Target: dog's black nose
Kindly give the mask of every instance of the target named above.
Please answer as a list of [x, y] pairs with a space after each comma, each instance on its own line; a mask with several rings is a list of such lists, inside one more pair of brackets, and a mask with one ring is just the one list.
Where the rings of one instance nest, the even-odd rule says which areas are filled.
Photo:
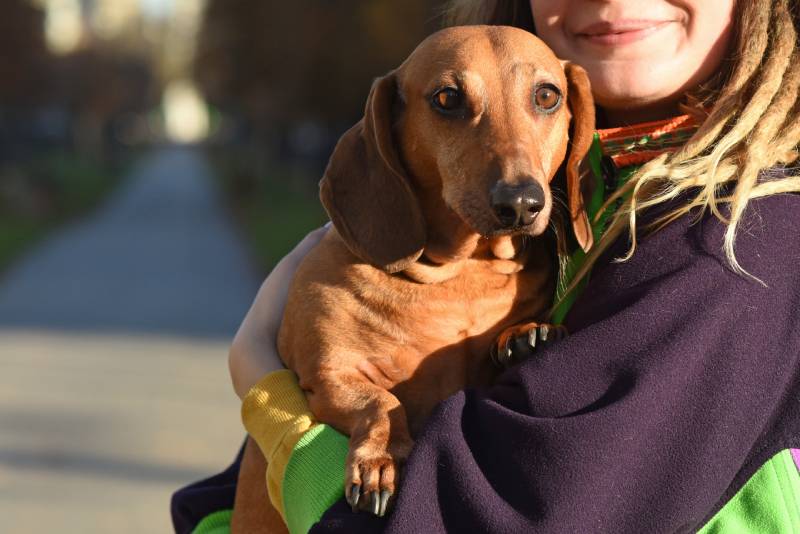
[[544, 207], [545, 201], [543, 188], [536, 182], [527, 182], [523, 184], [513, 185], [499, 182], [491, 189], [491, 205], [494, 212], [501, 225], [505, 228], [530, 225]]

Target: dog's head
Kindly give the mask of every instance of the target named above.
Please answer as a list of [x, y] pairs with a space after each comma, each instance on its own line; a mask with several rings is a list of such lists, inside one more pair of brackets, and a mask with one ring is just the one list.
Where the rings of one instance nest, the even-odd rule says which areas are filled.
[[321, 199], [336, 228], [354, 253], [371, 264], [393, 273], [403, 269], [423, 253], [432, 209], [449, 210], [475, 232], [486, 237], [514, 234], [541, 235], [548, 225], [553, 203], [549, 183], [566, 158], [567, 189], [570, 217], [578, 243], [586, 250], [592, 245], [592, 235], [580, 192], [578, 166], [591, 144], [594, 127], [594, 107], [585, 70], [575, 65], [559, 61], [548, 47], [532, 34], [516, 28], [495, 26], [470, 26], [445, 29], [427, 38], [398, 69], [374, 82], [362, 120], [341, 137], [321, 182]]

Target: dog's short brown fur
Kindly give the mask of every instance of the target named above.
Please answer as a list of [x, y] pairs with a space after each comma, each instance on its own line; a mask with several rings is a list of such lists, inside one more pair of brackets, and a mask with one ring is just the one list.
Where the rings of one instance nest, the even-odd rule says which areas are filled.
[[[543, 239], [530, 239], [545, 232], [553, 203], [548, 184], [566, 157], [571, 124], [573, 135], [566, 171], [570, 219], [580, 246], [591, 246], [591, 231], [582, 205], [577, 168], [590, 143], [594, 125], [593, 105], [585, 72], [577, 66], [561, 63], [542, 42], [524, 30], [509, 27], [472, 26], [446, 29], [426, 39], [399, 68], [374, 82], [363, 120], [341, 137], [321, 183], [321, 198], [335, 226], [307, 256], [295, 275], [279, 336], [279, 351], [288, 367], [295, 371], [316, 418], [351, 436], [344, 485], [351, 503], [358, 498], [360, 507], [384, 513], [387, 497], [396, 491], [400, 469], [412, 446], [412, 436], [438, 401], [467, 386], [487, 384], [497, 374], [489, 357], [490, 348], [500, 334], [517, 324], [539, 320], [552, 302], [555, 282], [554, 252]], [[522, 227], [503, 228], [489, 203], [490, 192], [498, 183], [517, 185], [536, 181], [545, 191], [544, 207], [532, 223]], [[453, 88], [462, 95], [456, 113], [444, 113], [433, 101], [442, 88]], [[563, 96], [560, 105], [549, 111], [537, 107], [536, 90], [547, 83]]]

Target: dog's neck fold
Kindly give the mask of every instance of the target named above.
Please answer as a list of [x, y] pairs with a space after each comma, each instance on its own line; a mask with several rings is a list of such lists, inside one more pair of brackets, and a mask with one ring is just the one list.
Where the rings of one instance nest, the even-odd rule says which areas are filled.
[[510, 275], [520, 271], [525, 267], [527, 256], [524, 244], [524, 236], [500, 236], [492, 238], [483, 238], [462, 224], [460, 229], [448, 234], [439, 235], [435, 232], [431, 232], [428, 243], [419, 259], [408, 266], [403, 272], [407, 277], [419, 283], [429, 284], [442, 283], [460, 275], [471, 260], [476, 261], [488, 262], [491, 269], [497, 273]]

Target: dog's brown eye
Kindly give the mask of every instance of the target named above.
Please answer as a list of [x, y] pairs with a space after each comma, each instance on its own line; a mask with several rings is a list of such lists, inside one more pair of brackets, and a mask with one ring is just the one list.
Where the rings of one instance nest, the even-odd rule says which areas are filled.
[[537, 108], [543, 111], [552, 111], [557, 107], [561, 99], [561, 94], [555, 86], [549, 84], [545, 84], [537, 88], [534, 95], [534, 101]]
[[460, 108], [462, 104], [462, 95], [457, 89], [451, 88], [445, 88], [436, 92], [433, 96], [433, 102], [434, 106], [443, 111], [452, 111]]

